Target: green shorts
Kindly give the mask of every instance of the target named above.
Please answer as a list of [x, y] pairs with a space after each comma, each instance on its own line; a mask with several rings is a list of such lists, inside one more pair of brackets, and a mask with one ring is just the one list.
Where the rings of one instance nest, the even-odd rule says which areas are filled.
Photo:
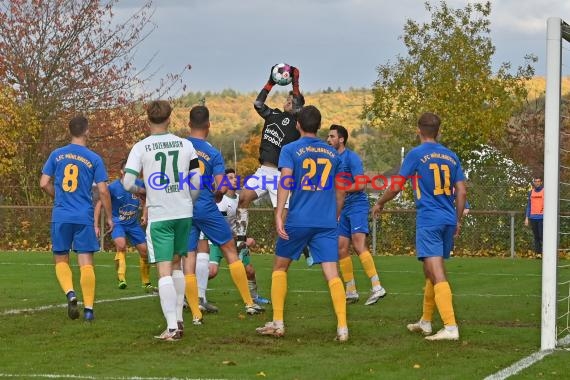
[[168, 220], [153, 222], [149, 222], [146, 231], [147, 236], [148, 256], [149, 263], [172, 261], [174, 254], [182, 256], [186, 256], [189, 236], [192, 225], [192, 218], [179, 218], [181, 219]]
[[[224, 257], [222, 251], [219, 246], [215, 245], [210, 242], [209, 247], [210, 252], [209, 257], [209, 262], [216, 265], [219, 265]], [[239, 257], [243, 263], [244, 267], [250, 264], [250, 254], [248, 248], [243, 248], [239, 253]]]

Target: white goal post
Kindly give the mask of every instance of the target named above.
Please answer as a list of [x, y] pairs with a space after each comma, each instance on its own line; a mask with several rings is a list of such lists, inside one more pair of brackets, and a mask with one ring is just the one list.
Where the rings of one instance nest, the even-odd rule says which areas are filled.
[[547, 20], [546, 94], [545, 101], [545, 128], [544, 151], [544, 202], [542, 278], [541, 350], [553, 350], [557, 345], [557, 314], [556, 310], [557, 300], [557, 274], [559, 239], [559, 203], [560, 193], [559, 189], [560, 181], [560, 132], [561, 120], [560, 116], [562, 64], [562, 43], [563, 39], [570, 42], [570, 26], [559, 18], [552, 17]]

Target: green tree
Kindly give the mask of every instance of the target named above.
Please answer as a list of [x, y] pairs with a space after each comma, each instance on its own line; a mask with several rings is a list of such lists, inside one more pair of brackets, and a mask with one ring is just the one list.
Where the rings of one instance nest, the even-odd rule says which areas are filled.
[[537, 59], [533, 56], [526, 55], [524, 65], [513, 74], [510, 63], [502, 63], [496, 72], [492, 71], [491, 62], [495, 49], [489, 34], [491, 6], [490, 2], [471, 4], [462, 9], [452, 9], [443, 0], [437, 7], [428, 2], [424, 4], [430, 15], [430, 21], [423, 23], [407, 20], [402, 38], [407, 50], [407, 56], [397, 56], [395, 64], [389, 62], [378, 67], [378, 78], [373, 87], [373, 101], [365, 106], [363, 115], [372, 115], [371, 124], [412, 145], [418, 115], [425, 111], [436, 112], [442, 119], [441, 141], [458, 153], [463, 160], [474, 158], [473, 151], [479, 149], [482, 145], [500, 141], [505, 136], [507, 123], [513, 112], [521, 106], [527, 95], [525, 81], [531, 78], [534, 72], [532, 64]]

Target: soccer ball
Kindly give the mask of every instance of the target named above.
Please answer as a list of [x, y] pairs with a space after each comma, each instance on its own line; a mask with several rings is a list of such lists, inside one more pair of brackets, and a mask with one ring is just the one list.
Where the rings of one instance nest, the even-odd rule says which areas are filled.
[[291, 83], [293, 78], [291, 70], [291, 66], [285, 63], [282, 63], [275, 65], [273, 69], [271, 74], [272, 78], [278, 85], [285, 86]]

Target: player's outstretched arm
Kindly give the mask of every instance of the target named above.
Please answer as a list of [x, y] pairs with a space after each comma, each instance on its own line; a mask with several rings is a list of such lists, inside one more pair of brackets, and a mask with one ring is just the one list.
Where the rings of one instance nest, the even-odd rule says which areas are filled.
[[390, 189], [389, 189], [384, 192], [382, 196], [376, 203], [371, 210], [371, 212], [374, 218], [378, 218], [380, 215], [384, 207], [385, 203], [386, 203], [396, 197], [401, 190], [401, 189], [396, 190]]
[[271, 110], [265, 103], [268, 95], [271, 90], [276, 83], [273, 79], [272, 74], [273, 69], [275, 65], [271, 67], [268, 81], [266, 83], [258, 95], [254, 103], [254, 107], [260, 116], [265, 119], [271, 114]]
[[123, 188], [131, 193], [139, 195], [146, 194], [146, 191], [144, 187], [141, 187], [137, 185], [136, 184], [137, 175], [134, 174], [130, 172], [126, 172], [123, 177], [122, 184], [123, 184]]

